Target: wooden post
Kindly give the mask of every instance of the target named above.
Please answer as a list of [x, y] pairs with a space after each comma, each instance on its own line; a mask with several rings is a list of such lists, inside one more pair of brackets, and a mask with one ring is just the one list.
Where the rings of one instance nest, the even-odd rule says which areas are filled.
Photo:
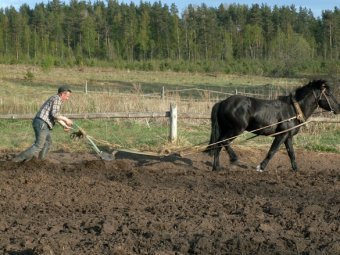
[[87, 81], [86, 79], [85, 88], [85, 94], [89, 93], [88, 92], [88, 86]]
[[165, 96], [165, 89], [163, 85], [161, 93], [161, 99], [164, 100]]
[[170, 136], [169, 138], [170, 142], [175, 142], [177, 139], [177, 105], [175, 103], [171, 103], [170, 106]]

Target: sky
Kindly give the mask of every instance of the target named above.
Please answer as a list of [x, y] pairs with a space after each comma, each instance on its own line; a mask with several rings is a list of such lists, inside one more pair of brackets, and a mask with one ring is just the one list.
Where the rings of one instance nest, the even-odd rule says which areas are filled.
[[[203, 2], [209, 7], [217, 7], [221, 4], [231, 4], [233, 3], [250, 5], [257, 3], [261, 5], [262, 3], [267, 5], [272, 8], [274, 5], [281, 6], [289, 6], [294, 4], [298, 12], [300, 6], [301, 7], [311, 9], [313, 13], [314, 17], [320, 17], [323, 10], [334, 10], [334, 7], [340, 8], [340, 1], [338, 0], [286, 0], [262, 0], [258, 1], [252, 0], [237, 0], [239, 1], [231, 0], [160, 0], [162, 4], [167, 4], [169, 7], [173, 3], [178, 7], [180, 15], [186, 7], [190, 4], [196, 5], [200, 6]], [[0, 8], [4, 8], [12, 6], [18, 9], [22, 4], [26, 3], [32, 8], [34, 8], [36, 4], [43, 3], [47, 3], [52, 0], [0, 0]], [[138, 5], [142, 1], [140, 0], [118, 0], [119, 3], [128, 3], [133, 2]], [[159, 0], [142, 0], [143, 2], [147, 2], [151, 3], [158, 2]], [[61, 0], [61, 2], [68, 4], [70, 0]], [[87, 2], [94, 2], [97, 0], [84, 0]], [[106, 2], [105, 0], [102, 1]]]

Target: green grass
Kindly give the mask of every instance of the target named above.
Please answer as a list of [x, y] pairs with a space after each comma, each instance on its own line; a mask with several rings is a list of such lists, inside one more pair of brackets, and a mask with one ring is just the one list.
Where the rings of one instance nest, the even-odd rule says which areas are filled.
[[[169, 132], [167, 124], [157, 123], [149, 123], [145, 121], [137, 120], [136, 121], [130, 120], [126, 121], [114, 120], [89, 120], [79, 121], [75, 122], [85, 131], [88, 136], [92, 137], [98, 147], [107, 150], [112, 150], [116, 148], [135, 149], [139, 150], [158, 151], [169, 144], [168, 137]], [[2, 138], [0, 141], [0, 150], [5, 151], [20, 151], [31, 145], [34, 141], [34, 133], [31, 125], [31, 121], [15, 120], [1, 120], [0, 126], [3, 131]], [[61, 126], [56, 125], [52, 132], [53, 142], [52, 150], [73, 151], [82, 151], [91, 150], [91, 147], [86, 139], [70, 139], [70, 133], [65, 133]]]
[[324, 131], [323, 131], [316, 135], [314, 134], [306, 133], [302, 133], [302, 135], [298, 135], [296, 139], [299, 146], [312, 151], [329, 152], [340, 153], [340, 133], [339, 124], [331, 124], [333, 125], [328, 124], [329, 128]]
[[[178, 139], [176, 143], [170, 143], [168, 139], [169, 135], [168, 125], [167, 121], [126, 120], [114, 119], [116, 120], [79, 120], [75, 122], [85, 130], [87, 134], [93, 138], [98, 147], [105, 151], [110, 151], [119, 148], [144, 151], [159, 152], [166, 150], [173, 151], [180, 151], [185, 148], [198, 145], [202, 145], [202, 149], [208, 143], [210, 136], [210, 125], [205, 122], [198, 124], [189, 124], [184, 121], [179, 121], [178, 132]], [[31, 121], [13, 120], [1, 120], [0, 127], [3, 131], [2, 138], [0, 141], [0, 150], [5, 151], [20, 151], [31, 145], [34, 140], [34, 134], [31, 125]], [[338, 127], [328, 124], [330, 127], [320, 135], [311, 134], [304, 131], [294, 137], [294, 143], [295, 147], [314, 151], [340, 153], [340, 132]], [[76, 140], [71, 140], [69, 134], [64, 132], [58, 124], [52, 132], [53, 140], [53, 145], [52, 150], [57, 151], [79, 152], [92, 150], [86, 139]], [[269, 148], [273, 138], [261, 136], [246, 140], [254, 135], [246, 132], [235, 140], [233, 144], [254, 148], [267, 146]]]

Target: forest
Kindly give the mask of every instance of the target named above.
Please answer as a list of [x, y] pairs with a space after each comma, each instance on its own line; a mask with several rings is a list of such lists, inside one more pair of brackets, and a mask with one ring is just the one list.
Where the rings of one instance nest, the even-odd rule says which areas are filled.
[[67, 4], [59, 0], [51, 0], [47, 4], [39, 3], [32, 9], [25, 3], [16, 10], [13, 6], [0, 9], [0, 64], [23, 64], [36, 65], [46, 68], [57, 66], [107, 66], [124, 69], [196, 72], [214, 72], [282, 76], [290, 76], [308, 74], [338, 75], [340, 59], [340, 13], [337, 7], [332, 10], [323, 10], [320, 17], [315, 17], [310, 9], [292, 5], [270, 7], [264, 4], [254, 4], [250, 6], [238, 4], [222, 4], [215, 9], [204, 4], [198, 6], [190, 4], [180, 13], [175, 3], [169, 6], [160, 1], [153, 3], [141, 1], [138, 5], [133, 3], [126, 4], [113, 0], [78, 1], [72, 0]]

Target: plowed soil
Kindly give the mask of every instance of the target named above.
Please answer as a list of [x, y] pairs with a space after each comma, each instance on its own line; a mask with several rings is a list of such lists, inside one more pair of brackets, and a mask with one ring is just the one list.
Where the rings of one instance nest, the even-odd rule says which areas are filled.
[[25, 163], [16, 163], [9, 161], [13, 154], [0, 154], [0, 254], [23, 255], [47, 254], [52, 255], [111, 254], [271, 254], [340, 254], [340, 154], [297, 151], [297, 161], [300, 168], [298, 173], [292, 172], [288, 158], [283, 150], [278, 152], [263, 173], [256, 172], [254, 168], [266, 154], [266, 149], [254, 149], [236, 148], [241, 160], [247, 163], [248, 168], [230, 166], [224, 153], [221, 157], [225, 168], [218, 172], [211, 171], [211, 157], [202, 153], [180, 157], [170, 156], [161, 158], [117, 152], [115, 161], [102, 161], [93, 154], [81, 154], [52, 152], [44, 162], [34, 159]]

